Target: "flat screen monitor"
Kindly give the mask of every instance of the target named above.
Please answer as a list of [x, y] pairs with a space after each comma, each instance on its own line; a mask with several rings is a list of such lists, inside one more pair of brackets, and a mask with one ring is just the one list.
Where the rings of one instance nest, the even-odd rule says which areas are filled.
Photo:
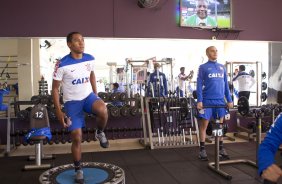
[[185, 27], [190, 27], [211, 28], [231, 28], [231, 0], [180, 0], [180, 26]]

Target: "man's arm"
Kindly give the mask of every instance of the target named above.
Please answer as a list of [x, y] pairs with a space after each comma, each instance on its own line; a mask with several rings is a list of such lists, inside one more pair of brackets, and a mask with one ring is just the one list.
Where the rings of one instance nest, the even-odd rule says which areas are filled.
[[251, 78], [251, 82], [250, 89], [256, 82], [256, 81], [252, 76]]
[[56, 115], [59, 121], [62, 125], [64, 128], [68, 127], [68, 126], [64, 120], [65, 116], [66, 115], [62, 112], [61, 108], [60, 101], [59, 89], [61, 81], [57, 80], [53, 80], [52, 87], [52, 96], [55, 109]]
[[166, 97], [168, 94], [167, 84], [167, 80], [165, 74], [163, 74], [163, 79], [164, 91]]
[[232, 103], [232, 99], [230, 93], [229, 86], [227, 78], [226, 70], [224, 68], [224, 78], [225, 92], [225, 96], [228, 103]]
[[94, 71], [91, 71], [90, 78], [90, 84], [91, 82], [93, 92], [97, 95], [97, 90], [96, 79]]
[[204, 73], [203, 69], [200, 65], [198, 72], [197, 83], [197, 102], [202, 102], [203, 100], [202, 91], [203, 85], [203, 81], [204, 75], [203, 77]]
[[258, 168], [259, 174], [262, 174], [263, 171], [274, 163], [274, 158], [276, 153], [281, 143], [282, 145], [282, 114], [280, 114], [275, 121], [271, 127], [271, 128], [264, 139], [259, 148], [258, 153]]

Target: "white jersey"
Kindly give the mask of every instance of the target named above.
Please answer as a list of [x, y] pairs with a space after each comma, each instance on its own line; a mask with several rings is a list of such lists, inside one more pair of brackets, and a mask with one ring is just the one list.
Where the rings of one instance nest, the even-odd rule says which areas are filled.
[[245, 72], [239, 72], [237, 76], [233, 79], [233, 82], [237, 81], [238, 83], [238, 90], [239, 92], [244, 91], [250, 91], [250, 89], [255, 83], [255, 79], [249, 74]]
[[74, 59], [71, 54], [67, 55], [59, 61], [57, 62], [53, 76], [53, 79], [56, 80], [61, 81], [63, 94], [63, 98], [64, 102], [76, 100], [80, 100], [84, 99], [92, 92], [93, 92], [91, 83], [90, 82], [90, 75], [91, 71], [94, 71], [94, 57], [91, 55], [87, 54], [83, 54], [83, 57], [80, 59]]
[[185, 89], [185, 80], [183, 79], [187, 76], [185, 74], [181, 74], [181, 72], [178, 76], [178, 81], [179, 89], [183, 91], [184, 93]]

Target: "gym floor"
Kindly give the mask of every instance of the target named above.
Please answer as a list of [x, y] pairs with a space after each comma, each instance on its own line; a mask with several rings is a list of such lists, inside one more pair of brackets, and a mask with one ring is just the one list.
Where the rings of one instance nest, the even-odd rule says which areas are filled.
[[[230, 181], [226, 180], [211, 170], [207, 166], [208, 162], [197, 159], [198, 153], [198, 147], [192, 147], [188, 148], [150, 150], [140, 149], [136, 150], [118, 151], [83, 153], [83, 162], [104, 162], [113, 164], [123, 168], [126, 174], [126, 184], [187, 184], [191, 183], [204, 184], [228, 183], [248, 184], [263, 183], [258, 177], [256, 168], [242, 164], [227, 165], [221, 167], [224, 171], [232, 175], [233, 179]], [[40, 175], [44, 170], [32, 171], [22, 171], [23, 166], [29, 163], [26, 156], [0, 157], [0, 168], [1, 172], [0, 177], [1, 184], [14, 184], [31, 183], [36, 184]], [[225, 144], [225, 147], [232, 159], [249, 159], [255, 161], [255, 154], [256, 146], [252, 141], [251, 143], [241, 143]], [[44, 163], [52, 163], [56, 166], [72, 163], [71, 154], [57, 154], [56, 159], [42, 162]], [[207, 145], [206, 147], [210, 161], [214, 161], [214, 145]], [[280, 154], [277, 154], [277, 160], [281, 160]]]

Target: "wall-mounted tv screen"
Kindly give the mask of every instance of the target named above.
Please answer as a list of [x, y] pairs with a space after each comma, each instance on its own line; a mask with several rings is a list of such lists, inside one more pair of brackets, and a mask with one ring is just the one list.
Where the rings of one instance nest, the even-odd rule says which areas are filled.
[[214, 27], [223, 28], [231, 28], [231, 5], [230, 0], [180, 0], [180, 25], [184, 27], [189, 27], [212, 28], [216, 28]]

